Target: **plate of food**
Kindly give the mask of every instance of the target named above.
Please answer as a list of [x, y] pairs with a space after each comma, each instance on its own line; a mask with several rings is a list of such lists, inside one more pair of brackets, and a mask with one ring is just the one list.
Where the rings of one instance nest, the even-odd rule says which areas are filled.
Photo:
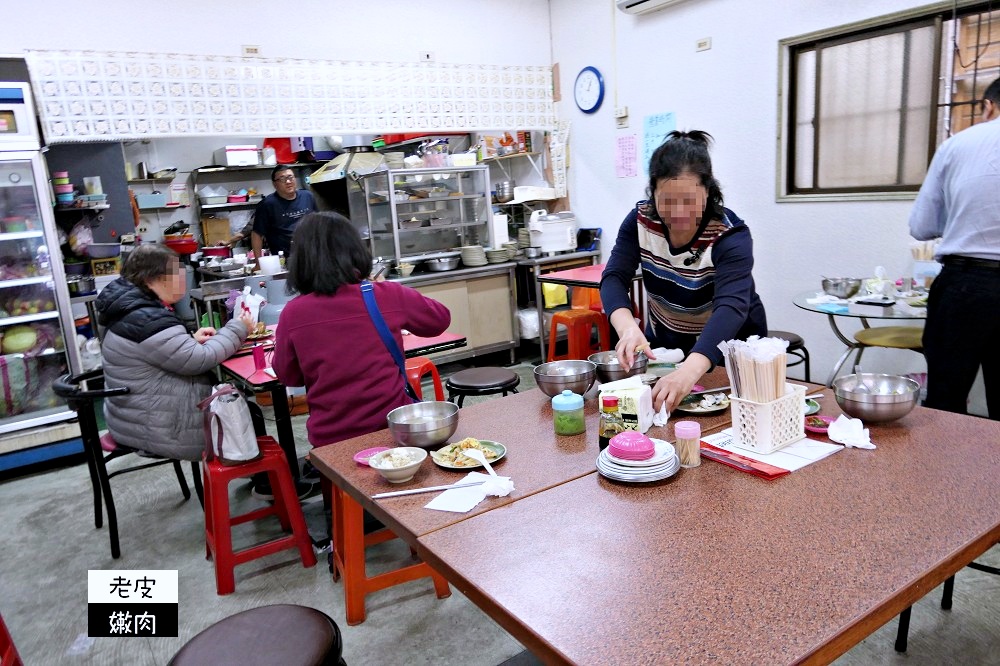
[[720, 412], [729, 407], [730, 401], [724, 392], [717, 393], [695, 394], [686, 396], [676, 408], [679, 411], [694, 414], [707, 414]]
[[811, 415], [805, 417], [805, 422], [804, 426], [807, 431], [817, 433], [826, 434], [828, 429], [829, 424], [833, 422], [836, 418], [823, 415]]
[[248, 335], [246, 339], [249, 340], [257, 340], [267, 338], [273, 336], [273, 331], [268, 329], [263, 322], [257, 322], [253, 330]]
[[805, 399], [805, 416], [810, 416], [815, 414], [820, 411], [820, 404], [816, 400], [812, 399]]
[[483, 466], [479, 462], [461, 454], [462, 449], [476, 448], [482, 451], [484, 456], [491, 465], [505, 456], [507, 447], [497, 442], [488, 440], [480, 440], [470, 437], [455, 443], [449, 444], [436, 451], [431, 452], [431, 458], [439, 466], [451, 469], [471, 469]]

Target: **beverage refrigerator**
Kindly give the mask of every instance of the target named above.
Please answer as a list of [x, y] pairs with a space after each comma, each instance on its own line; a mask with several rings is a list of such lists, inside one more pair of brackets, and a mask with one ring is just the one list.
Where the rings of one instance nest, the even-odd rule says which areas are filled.
[[30, 87], [26, 82], [0, 82], [0, 454], [46, 442], [33, 436], [29, 445], [10, 444], [18, 432], [75, 419], [75, 414], [52, 390], [52, 382], [65, 372], [80, 372], [81, 366], [75, 327], [62, 259], [59, 237]]

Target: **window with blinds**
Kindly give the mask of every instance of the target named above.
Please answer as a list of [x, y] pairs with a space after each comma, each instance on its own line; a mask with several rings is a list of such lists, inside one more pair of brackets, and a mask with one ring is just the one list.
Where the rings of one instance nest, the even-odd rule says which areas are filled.
[[784, 170], [781, 192], [786, 195], [869, 195], [917, 192], [936, 146], [944, 139], [979, 120], [981, 96], [987, 85], [1000, 75], [1000, 10], [992, 10], [992, 1], [964, 8], [865, 22], [864, 27], [823, 32], [821, 36], [782, 42], [787, 54], [785, 125], [782, 144]]

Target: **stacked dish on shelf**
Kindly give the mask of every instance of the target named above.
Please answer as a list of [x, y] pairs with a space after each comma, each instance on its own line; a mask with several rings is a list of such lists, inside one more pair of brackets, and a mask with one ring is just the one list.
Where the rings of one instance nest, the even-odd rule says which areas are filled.
[[488, 264], [487, 256], [483, 246], [461, 246], [460, 249], [462, 263], [466, 266], [473, 267], [484, 266]]
[[508, 261], [508, 252], [506, 248], [500, 247], [502, 248], [491, 248], [485, 250], [485, 255], [488, 263], [502, 263]]
[[518, 231], [518, 249], [524, 249], [530, 246], [530, 230], [526, 228], [520, 228]]
[[597, 469], [601, 475], [613, 480], [625, 482], [642, 483], [662, 480], [675, 475], [681, 466], [673, 446], [662, 440], [649, 438], [635, 431], [626, 431], [613, 437], [607, 448], [602, 450], [597, 460]]

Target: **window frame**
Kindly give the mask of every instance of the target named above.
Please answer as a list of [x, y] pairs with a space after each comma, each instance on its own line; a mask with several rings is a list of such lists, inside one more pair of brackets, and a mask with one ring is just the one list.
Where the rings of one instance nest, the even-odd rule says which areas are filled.
[[[920, 185], [867, 186], [844, 188], [793, 188], [795, 163], [793, 158], [795, 147], [795, 109], [797, 68], [796, 55], [810, 50], [814, 52], [817, 83], [821, 75], [821, 49], [931, 25], [935, 32], [932, 69], [934, 97], [927, 101], [930, 115], [928, 126], [928, 166], [937, 146], [937, 135], [941, 101], [940, 93], [943, 32], [945, 21], [951, 20], [953, 11], [961, 15], [990, 11], [989, 0], [959, 0], [955, 2], [939, 2], [780, 40], [778, 46], [779, 85], [778, 96], [778, 132], [776, 170], [776, 201], [782, 202], [820, 201], [913, 200]], [[819, 157], [814, 150], [813, 178], [817, 175], [816, 161]]]

